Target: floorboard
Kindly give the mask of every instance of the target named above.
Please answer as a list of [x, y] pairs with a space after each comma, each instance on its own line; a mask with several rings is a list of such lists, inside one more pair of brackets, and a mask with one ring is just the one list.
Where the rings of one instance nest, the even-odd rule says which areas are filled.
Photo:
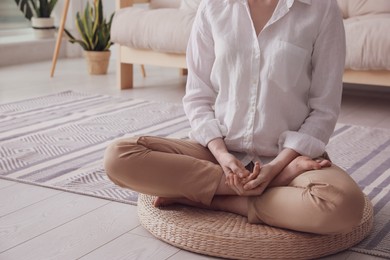
[[[0, 239], [0, 252], [3, 252], [9, 249], [47, 232], [102, 206], [110, 202], [91, 197], [78, 195], [64, 192], [23, 208], [5, 216], [0, 219], [1, 226]], [[31, 191], [32, 196], [35, 191]]]
[[11, 213], [33, 204], [51, 197], [61, 193], [61, 191], [39, 187], [37, 186], [18, 183], [15, 185], [13, 185], [0, 189], [0, 217], [4, 216]]
[[159, 240], [153, 238], [149, 238], [128, 233], [101, 247], [89, 254], [79, 259], [82, 260], [110, 259], [165, 259], [173, 255], [180, 250], [170, 245]]
[[51, 230], [8, 250], [0, 254], [0, 259], [15, 260], [25, 259], [27, 255], [30, 260], [51, 259], [62, 260], [77, 259], [89, 253], [119, 237], [139, 225], [136, 213], [136, 207], [114, 202], [109, 203], [90, 212], [76, 219], [59, 226]]
[[11, 186], [18, 184], [16, 183], [15, 182], [2, 179], [0, 179], [0, 189], [1, 189]]

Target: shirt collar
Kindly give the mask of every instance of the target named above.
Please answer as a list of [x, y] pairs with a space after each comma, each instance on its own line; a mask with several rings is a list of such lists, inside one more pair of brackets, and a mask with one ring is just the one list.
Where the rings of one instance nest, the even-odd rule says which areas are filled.
[[312, 0], [291, 0], [287, 0], [287, 5], [289, 9], [293, 4], [295, 1], [298, 1], [306, 4], [311, 5]]
[[[313, 0], [287, 0], [287, 4], [290, 8], [294, 2], [297, 1], [310, 5], [311, 5], [312, 1]], [[247, 2], [247, 0], [241, 0], [241, 2]], [[233, 2], [232, 0], [230, 1]]]

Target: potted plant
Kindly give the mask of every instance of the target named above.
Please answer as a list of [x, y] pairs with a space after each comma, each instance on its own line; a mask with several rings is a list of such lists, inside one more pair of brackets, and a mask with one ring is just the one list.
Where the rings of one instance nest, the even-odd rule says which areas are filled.
[[111, 26], [114, 13], [110, 16], [108, 22], [103, 15], [103, 6], [101, 0], [94, 0], [94, 4], [90, 5], [88, 1], [82, 15], [77, 11], [76, 18], [76, 25], [82, 39], [76, 39], [67, 29], [65, 31], [71, 43], [78, 43], [84, 50], [84, 55], [87, 61], [90, 74], [106, 74], [108, 67], [111, 53], [109, 49], [112, 45], [110, 34]]
[[27, 19], [31, 21], [35, 34], [37, 38], [53, 38], [55, 32], [54, 19], [51, 14], [58, 0], [15, 0], [15, 1], [19, 8], [24, 14]]

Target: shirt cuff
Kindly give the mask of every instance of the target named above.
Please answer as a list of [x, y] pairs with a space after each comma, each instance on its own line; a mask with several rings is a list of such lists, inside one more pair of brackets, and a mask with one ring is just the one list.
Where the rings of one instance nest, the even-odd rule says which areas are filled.
[[214, 139], [218, 138], [222, 138], [226, 135], [227, 131], [226, 127], [220, 124], [217, 119], [213, 119], [213, 120], [208, 121], [200, 125], [195, 129], [192, 129], [189, 134], [190, 138], [195, 140], [199, 143], [204, 146], [207, 146], [208, 143]]
[[324, 153], [326, 144], [320, 140], [309, 135], [302, 133], [291, 131], [286, 131], [282, 133], [279, 139], [279, 152], [284, 148], [289, 148], [294, 150], [300, 154], [312, 158], [316, 158], [322, 156]]

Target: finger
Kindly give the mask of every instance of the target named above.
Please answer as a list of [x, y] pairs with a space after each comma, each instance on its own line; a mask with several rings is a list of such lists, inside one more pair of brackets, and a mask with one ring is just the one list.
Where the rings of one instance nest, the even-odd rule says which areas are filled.
[[250, 175], [250, 171], [249, 171], [245, 168], [243, 169], [245, 169], [241, 174], [240, 176], [239, 174], [239, 177], [244, 178], [248, 177]]
[[236, 175], [233, 176], [234, 184], [234, 185], [236, 189], [239, 192], [236, 194], [241, 195], [244, 193], [244, 190], [241, 184], [238, 176]]
[[256, 188], [248, 190], [244, 190], [243, 195], [244, 196], [257, 196], [261, 195], [264, 191], [266, 187], [265, 185], [260, 185], [256, 187]]
[[252, 180], [250, 181], [244, 185], [244, 189], [246, 190], [250, 190], [254, 188], [255, 187], [257, 186], [254, 185], [254, 181], [256, 180]]
[[232, 168], [233, 173], [237, 174], [240, 178], [243, 178], [248, 176], [249, 175], [249, 171], [242, 165], [232, 165], [231, 170]]
[[229, 176], [229, 186], [231, 187], [235, 187], [234, 182], [234, 177], [237, 176], [233, 173], [232, 172]]
[[233, 176], [237, 175], [234, 172], [228, 168], [226, 168], [225, 176], [226, 176], [225, 184], [229, 186], [230, 187], [234, 186], [234, 181]]
[[250, 190], [255, 188], [259, 186], [261, 182], [258, 178], [255, 179], [250, 181], [244, 185], [244, 189], [246, 190]]
[[230, 168], [226, 167], [222, 167], [222, 169], [226, 177], [233, 172], [232, 171]]
[[242, 190], [241, 192], [240, 189], [237, 188], [234, 182], [234, 179], [239, 177], [236, 176], [238, 175], [232, 174], [231, 175], [230, 173], [228, 182], [227, 184], [235, 193], [239, 195], [242, 194]]
[[227, 184], [228, 186], [229, 181], [229, 177], [230, 173], [226, 173], [225, 171], [225, 184]]
[[254, 168], [253, 169], [253, 173], [255, 173], [256, 177], [260, 174], [261, 168], [261, 166], [259, 162], [255, 162]]
[[254, 169], [253, 167], [253, 172], [246, 178], [244, 179], [242, 183], [246, 183], [257, 178], [257, 177], [260, 173], [261, 169], [260, 164], [259, 162], [255, 162]]
[[231, 182], [232, 174], [228, 174], [226, 177], [225, 184], [230, 187], [232, 186], [232, 180]]
[[253, 178], [255, 179], [249, 181], [244, 185], [244, 189], [247, 190], [253, 189], [257, 187], [262, 184], [263, 181], [264, 183], [264, 178], [261, 176], [259, 176], [261, 172], [261, 168], [260, 163], [256, 162], [255, 165], [253, 173], [256, 174], [256, 178]]

